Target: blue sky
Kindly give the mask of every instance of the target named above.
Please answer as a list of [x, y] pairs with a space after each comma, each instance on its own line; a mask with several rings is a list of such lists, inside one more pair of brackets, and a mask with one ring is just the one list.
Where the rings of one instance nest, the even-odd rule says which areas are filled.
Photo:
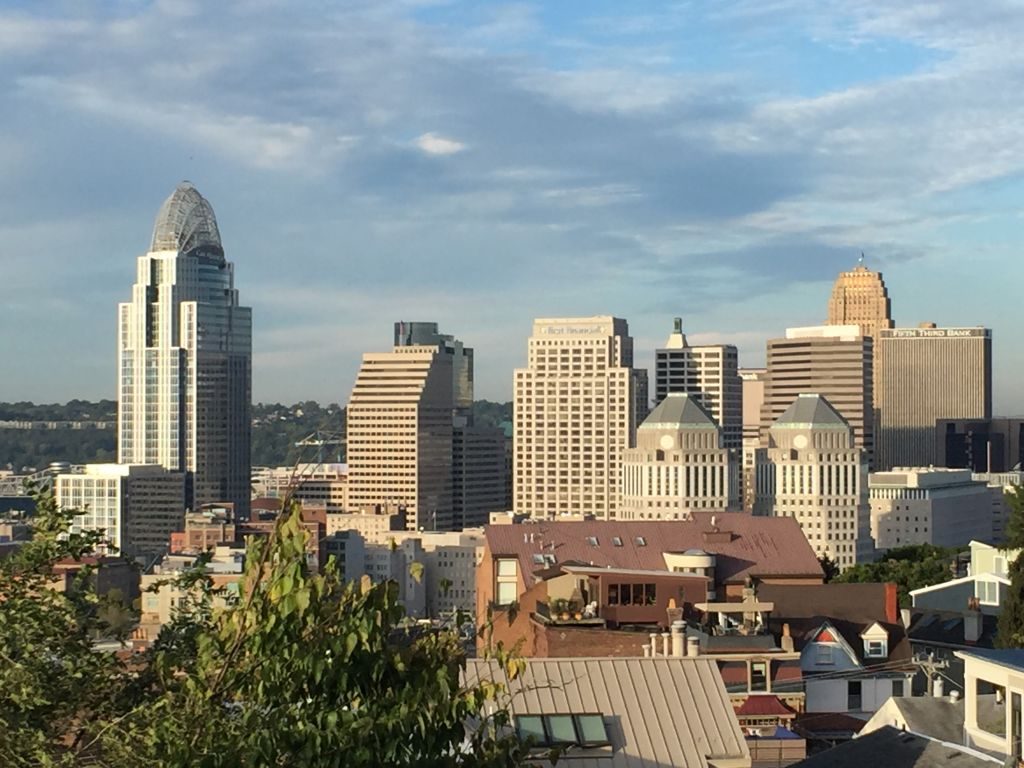
[[434, 320], [476, 348], [478, 397], [507, 399], [535, 316], [613, 314], [629, 319], [641, 364], [648, 365], [679, 314], [691, 340], [738, 344], [743, 365], [762, 365], [765, 341], [790, 327], [824, 321], [831, 281], [863, 251], [888, 282], [897, 323], [984, 324], [994, 328], [997, 411], [1024, 412], [1024, 357], [1018, 341], [1024, 195], [1023, 6], [1015, 2], [764, 0], [646, 3], [570, 0], [536, 4], [415, 0], [340, 2], [143, 0], [68, 2], [0, 4], [0, 298], [7, 317], [0, 345], [4, 369], [0, 400], [113, 396], [116, 303], [129, 297], [135, 258], [145, 250], [156, 211], [180, 179], [190, 179], [213, 204], [244, 303], [255, 309], [254, 398], [264, 401], [346, 401], [362, 352], [388, 348], [393, 320]]

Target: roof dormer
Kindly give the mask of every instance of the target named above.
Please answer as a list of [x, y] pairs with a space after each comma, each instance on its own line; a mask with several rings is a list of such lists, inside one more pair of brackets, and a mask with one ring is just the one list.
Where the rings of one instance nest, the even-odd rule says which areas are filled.
[[863, 642], [863, 654], [866, 659], [883, 659], [888, 658], [889, 650], [888, 646], [889, 640], [889, 633], [880, 623], [876, 622], [860, 633], [860, 636]]

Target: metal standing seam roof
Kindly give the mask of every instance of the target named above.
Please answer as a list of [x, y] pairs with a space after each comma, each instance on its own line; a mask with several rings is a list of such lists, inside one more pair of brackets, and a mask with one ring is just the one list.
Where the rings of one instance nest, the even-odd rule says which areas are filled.
[[614, 748], [611, 756], [577, 757], [567, 761], [575, 768], [706, 767], [713, 764], [750, 765], [749, 752], [715, 661], [709, 658], [644, 658], [528, 659], [524, 674], [509, 682], [496, 661], [474, 659], [467, 661], [466, 684], [489, 680], [508, 686], [499, 703], [516, 715], [571, 714], [602, 713]]

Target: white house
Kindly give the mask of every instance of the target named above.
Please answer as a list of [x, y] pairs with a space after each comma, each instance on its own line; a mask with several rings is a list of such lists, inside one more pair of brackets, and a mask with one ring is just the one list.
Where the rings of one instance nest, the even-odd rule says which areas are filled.
[[967, 746], [1013, 758], [1018, 765], [1024, 758], [1022, 739], [1024, 728], [1024, 649], [991, 650], [987, 649], [976, 649], [969, 651], [957, 651], [955, 655], [964, 661], [965, 693], [965, 716], [964, 727]]

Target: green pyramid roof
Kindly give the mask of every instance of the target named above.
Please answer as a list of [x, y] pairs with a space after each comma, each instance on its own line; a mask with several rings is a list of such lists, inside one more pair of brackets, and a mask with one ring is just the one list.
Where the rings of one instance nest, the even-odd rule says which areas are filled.
[[718, 426], [711, 415], [699, 402], [696, 398], [686, 393], [669, 393], [661, 403], [652, 411], [641, 425], [639, 429], [717, 429]]
[[804, 429], [817, 428], [849, 430], [849, 424], [835, 409], [824, 396], [817, 394], [800, 394], [797, 398], [775, 422], [774, 427], [781, 427], [795, 429]]

